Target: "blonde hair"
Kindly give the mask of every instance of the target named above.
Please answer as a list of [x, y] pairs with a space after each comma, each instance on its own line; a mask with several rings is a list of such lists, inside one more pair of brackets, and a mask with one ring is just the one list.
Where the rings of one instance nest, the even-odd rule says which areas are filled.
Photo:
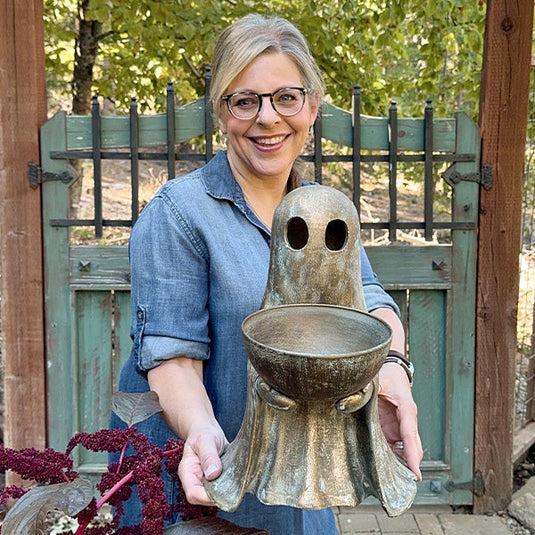
[[285, 54], [294, 61], [302, 76], [304, 86], [313, 93], [323, 96], [324, 92], [324, 82], [319, 68], [310, 51], [309, 45], [301, 32], [291, 23], [285, 19], [278, 17], [267, 17], [257, 14], [249, 14], [239, 19], [225, 29], [220, 35], [216, 44], [212, 62], [211, 100], [215, 115], [219, 116], [221, 98], [232, 81], [255, 59], [262, 54], [271, 52]]

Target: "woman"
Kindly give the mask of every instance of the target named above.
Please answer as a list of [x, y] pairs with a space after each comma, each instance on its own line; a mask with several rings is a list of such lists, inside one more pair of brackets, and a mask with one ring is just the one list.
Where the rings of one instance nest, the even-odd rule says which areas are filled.
[[[202, 481], [216, 479], [221, 471], [220, 453], [239, 431], [245, 408], [247, 359], [241, 337], [241, 322], [260, 307], [266, 283], [269, 260], [270, 225], [276, 207], [287, 192], [303, 184], [293, 167], [317, 115], [324, 83], [303, 36], [292, 24], [282, 19], [248, 15], [227, 28], [217, 41], [212, 68], [212, 102], [219, 126], [227, 141], [227, 151], [219, 152], [204, 168], [167, 183], [147, 206], [132, 231], [130, 246], [134, 350], [121, 375], [120, 390], [135, 392], [151, 389], [157, 392], [164, 412], [137, 426], [153, 441], [161, 445], [174, 434], [185, 440], [184, 454], [178, 473], [189, 503], [210, 505]], [[394, 362], [383, 365], [380, 374], [381, 425], [390, 444], [403, 441], [402, 455], [419, 480], [422, 451], [417, 429], [416, 409], [405, 368]], [[256, 498], [248, 494], [236, 512], [219, 515], [241, 526], [265, 529], [272, 535], [328, 535], [337, 533], [332, 511], [304, 511], [288, 507], [264, 506]], [[404, 333], [393, 301], [382, 289], [362, 251], [362, 275], [366, 304], [371, 313], [388, 322], [394, 331], [392, 349], [404, 353]], [[129, 523], [135, 519], [130, 511]], [[171, 497], [172, 485], [167, 482]]]

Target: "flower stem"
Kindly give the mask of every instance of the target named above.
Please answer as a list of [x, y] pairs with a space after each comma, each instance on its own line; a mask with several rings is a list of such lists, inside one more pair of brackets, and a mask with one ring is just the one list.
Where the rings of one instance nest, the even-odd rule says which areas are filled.
[[120, 473], [119, 472], [122, 465], [122, 462], [124, 458], [129, 442], [129, 440], [127, 440], [124, 445], [122, 449], [117, 467], [117, 469], [116, 473]]
[[176, 453], [179, 453], [181, 450], [181, 448], [176, 448], [174, 449], [173, 449], [162, 452], [162, 457], [167, 457]]
[[79, 526], [74, 535], [83, 535], [83, 534], [89, 523], [89, 520], [88, 520], [86, 521], [85, 521], [81, 524]]
[[[103, 495], [97, 503], [96, 506], [97, 512], [103, 506], [114, 493], [131, 479], [133, 478], [134, 472], [130, 471]], [[74, 535], [83, 535], [90, 521], [91, 520], [87, 520], [80, 524]], [[162, 452], [162, 457], [167, 457], [173, 454], [180, 452], [181, 448], [176, 448], [166, 451]]]
[[131, 471], [127, 474], [112, 487], [103, 495], [97, 503], [97, 512], [115, 492], [132, 478], [134, 473], [135, 472]]

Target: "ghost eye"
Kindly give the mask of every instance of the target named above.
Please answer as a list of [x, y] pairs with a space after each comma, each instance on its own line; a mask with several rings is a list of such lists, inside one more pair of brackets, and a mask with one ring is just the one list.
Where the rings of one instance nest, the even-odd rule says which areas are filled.
[[309, 238], [309, 234], [307, 224], [302, 218], [298, 217], [293, 217], [288, 221], [287, 228], [287, 240], [290, 246], [294, 249], [299, 250], [305, 247], [307, 243]]
[[345, 246], [347, 239], [348, 232], [346, 223], [343, 220], [336, 219], [329, 222], [326, 228], [325, 235], [325, 243], [328, 249], [334, 251], [341, 250]]

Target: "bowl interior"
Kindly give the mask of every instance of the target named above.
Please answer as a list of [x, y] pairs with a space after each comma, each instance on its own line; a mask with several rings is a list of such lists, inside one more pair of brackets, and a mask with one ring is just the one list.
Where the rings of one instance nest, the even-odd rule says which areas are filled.
[[349, 308], [330, 305], [286, 305], [261, 310], [246, 318], [242, 327], [244, 337], [257, 346], [262, 347], [290, 356], [302, 356], [321, 359], [333, 359], [350, 356], [365, 355], [390, 342], [392, 333], [387, 324], [371, 315]]

